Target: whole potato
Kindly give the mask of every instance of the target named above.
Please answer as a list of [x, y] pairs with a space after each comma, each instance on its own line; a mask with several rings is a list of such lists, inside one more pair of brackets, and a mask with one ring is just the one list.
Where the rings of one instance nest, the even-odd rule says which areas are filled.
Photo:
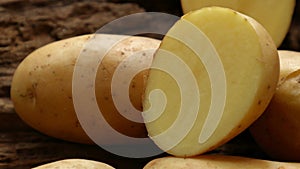
[[67, 159], [63, 160], [57, 161], [51, 163], [45, 164], [31, 169], [115, 169], [107, 164], [100, 162], [90, 160], [80, 159]]
[[276, 92], [271, 102], [268, 107], [264, 113], [250, 128], [251, 133], [258, 144], [269, 156], [277, 160], [291, 161], [295, 161], [300, 162], [300, 120], [300, 70], [290, 73], [285, 79], [278, 87]]
[[295, 161], [300, 161], [300, 157], [299, 153], [300, 149], [300, 132], [299, 134], [300, 126], [300, 87], [299, 83], [300, 75], [300, 57], [300, 52], [291, 51], [283, 50], [279, 50], [280, 66], [280, 79], [275, 94], [266, 110], [263, 114], [250, 128], [251, 133], [256, 141], [267, 154], [276, 159], [282, 160]]
[[[76, 62], [81, 50], [87, 50], [94, 47], [85, 45], [92, 38], [105, 40], [109, 41], [113, 39], [125, 37], [121, 35], [98, 34], [96, 35], [88, 35], [80, 36], [52, 43], [38, 49], [24, 59], [15, 72], [11, 86], [11, 98], [14, 104], [17, 114], [29, 125], [39, 131], [48, 135], [65, 140], [83, 143], [93, 143], [87, 135], [83, 129], [77, 118], [73, 104], [72, 85], [72, 78]], [[144, 124], [131, 121], [120, 115], [114, 104], [112, 97], [111, 86], [112, 78], [117, 67], [126, 59], [130, 58], [138, 62], [143, 65], [151, 64], [153, 55], [143, 52], [144, 50], [157, 49], [161, 41], [149, 38], [134, 36], [130, 37], [126, 35], [126, 39], [113, 46], [105, 56], [98, 68], [95, 83], [95, 89], [98, 106], [106, 120], [114, 129], [123, 134], [133, 137], [146, 137], [147, 133]], [[129, 87], [129, 92], [130, 100], [137, 109], [141, 110], [141, 102], [147, 71], [142, 71], [133, 78]], [[110, 144], [123, 143], [118, 140], [111, 138], [110, 133], [104, 133], [98, 132], [105, 143]], [[128, 68], [123, 71], [132, 71], [137, 66], [135, 62], [128, 61], [124, 65]], [[102, 48], [106, 48], [111, 47], [103, 45]], [[142, 116], [139, 114], [134, 114], [134, 116]]]
[[143, 169], [297, 169], [300, 167], [300, 163], [293, 163], [281, 162], [249, 158], [237, 156], [219, 155], [201, 155], [197, 156], [188, 158], [170, 157], [164, 157], [155, 159], [149, 162]]

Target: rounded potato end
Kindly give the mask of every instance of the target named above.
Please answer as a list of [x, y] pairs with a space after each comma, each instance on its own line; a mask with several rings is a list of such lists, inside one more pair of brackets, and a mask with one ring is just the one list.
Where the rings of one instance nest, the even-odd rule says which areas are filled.
[[32, 168], [33, 169], [114, 169], [114, 167], [104, 163], [91, 160], [81, 159], [66, 159], [64, 160], [57, 161], [50, 163], [46, 164]]

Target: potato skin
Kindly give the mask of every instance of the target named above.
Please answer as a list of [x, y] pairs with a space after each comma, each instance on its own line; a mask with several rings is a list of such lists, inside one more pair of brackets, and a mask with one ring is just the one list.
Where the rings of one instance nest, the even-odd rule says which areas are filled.
[[281, 160], [292, 161], [296, 161], [300, 162], [300, 158], [299, 154], [300, 150], [300, 112], [300, 95], [298, 94], [300, 90], [299, 80], [300, 76], [300, 56], [300, 52], [291, 51], [283, 50], [279, 50], [280, 66], [280, 77], [278, 85], [275, 94], [272, 99], [268, 107], [261, 117], [253, 124], [250, 128], [251, 133], [256, 141], [263, 150], [270, 156], [275, 159]]
[[300, 69], [300, 52], [285, 50], [278, 50], [279, 57], [280, 61], [280, 71], [279, 84], [285, 80], [286, 76], [287, 76], [291, 73], [299, 69]]
[[214, 155], [201, 155], [203, 156], [198, 156], [191, 158], [166, 157], [155, 159], [148, 163], [143, 169], [295, 169], [300, 167], [300, 163], [287, 163], [271, 161], [255, 159], [236, 156]]
[[268, 107], [264, 113], [250, 128], [251, 133], [255, 140], [262, 149], [264, 151], [271, 157], [277, 160], [300, 162], [300, 154], [299, 156], [300, 148], [300, 85], [299, 81], [300, 77], [300, 70], [290, 73], [285, 79], [278, 87], [276, 92], [271, 102]]
[[66, 160], [61, 160], [46, 164], [33, 168], [31, 169], [115, 169], [111, 166], [110, 166], [107, 164], [100, 162], [90, 160], [80, 159], [64, 159]]
[[[76, 115], [73, 104], [72, 91], [72, 79], [75, 64], [80, 52], [83, 47], [93, 35], [84, 35], [52, 43], [36, 50], [24, 59], [15, 72], [11, 86], [11, 100], [13, 101], [17, 114], [30, 126], [43, 133], [60, 139], [82, 143], [92, 143], [91, 139], [86, 135], [79, 122]], [[124, 118], [120, 118], [111, 98], [110, 88], [110, 84], [113, 71], [123, 59], [127, 58], [135, 51], [140, 51], [148, 49], [158, 48], [160, 41], [154, 39], [138, 37], [130, 37], [113, 47], [107, 54], [98, 69], [95, 87], [97, 100], [99, 106], [109, 124], [115, 129], [123, 134], [135, 137], [146, 137], [146, 130], [144, 124], [130, 121]], [[141, 107], [141, 97], [147, 71], [138, 74], [132, 81], [129, 92], [132, 103], [135, 107]], [[140, 59], [141, 62], [152, 63], [152, 56], [143, 59], [139, 56], [134, 59]], [[108, 135], [105, 135], [108, 144], [114, 144], [117, 142]], [[102, 34], [96, 35], [107, 39], [122, 35], [108, 35]], [[128, 66], [135, 66], [128, 63]]]

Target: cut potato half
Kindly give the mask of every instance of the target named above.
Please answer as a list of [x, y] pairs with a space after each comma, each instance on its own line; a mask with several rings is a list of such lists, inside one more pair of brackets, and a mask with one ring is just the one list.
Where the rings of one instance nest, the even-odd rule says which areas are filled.
[[218, 6], [225, 7], [233, 9], [250, 16], [255, 19], [263, 25], [270, 34], [278, 47], [281, 44], [287, 33], [290, 25], [294, 10], [296, 2], [295, 0], [283, 0], [285, 1], [279, 0], [181, 0], [183, 11], [185, 13], [205, 7], [212, 6]]
[[169, 31], [162, 42], [154, 57], [146, 88], [143, 105], [144, 109], [143, 116], [146, 126], [149, 135], [161, 149], [175, 156], [194, 156], [212, 150], [233, 138], [244, 130], [262, 114], [274, 93], [279, 78], [279, 61], [276, 47], [270, 36], [260, 24], [253, 19], [230, 9], [218, 7], [208, 7], [184, 15]]

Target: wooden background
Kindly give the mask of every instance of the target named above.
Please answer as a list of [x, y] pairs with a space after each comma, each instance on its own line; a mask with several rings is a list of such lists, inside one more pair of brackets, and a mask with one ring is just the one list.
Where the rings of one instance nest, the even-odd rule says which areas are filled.
[[[108, 153], [97, 146], [72, 143], [48, 137], [32, 129], [22, 122], [16, 114], [9, 98], [10, 84], [15, 69], [22, 60], [31, 52], [37, 48], [54, 41], [82, 34], [93, 33], [103, 25], [122, 16], [137, 12], [150, 11], [164, 12], [180, 16], [182, 15], [179, 0], [115, 0], [68, 0], [64, 1], [56, 0], [0, 0], [0, 109], [0, 169], [25, 169], [49, 162], [62, 159], [71, 158], [79, 158], [90, 159], [105, 162], [117, 168], [123, 169], [127, 168], [138, 169], [142, 168], [147, 162], [156, 157], [141, 159], [130, 159], [121, 157]], [[251, 137], [248, 131], [246, 131], [225, 145], [220, 147], [211, 153], [238, 155], [249, 157], [254, 157], [264, 159], [269, 159], [257, 146]], [[300, 51], [300, 5], [297, 4], [296, 10], [290, 30], [285, 40], [280, 49], [284, 49]], [[167, 154], [163, 154], [159, 156], [164, 156]]]

